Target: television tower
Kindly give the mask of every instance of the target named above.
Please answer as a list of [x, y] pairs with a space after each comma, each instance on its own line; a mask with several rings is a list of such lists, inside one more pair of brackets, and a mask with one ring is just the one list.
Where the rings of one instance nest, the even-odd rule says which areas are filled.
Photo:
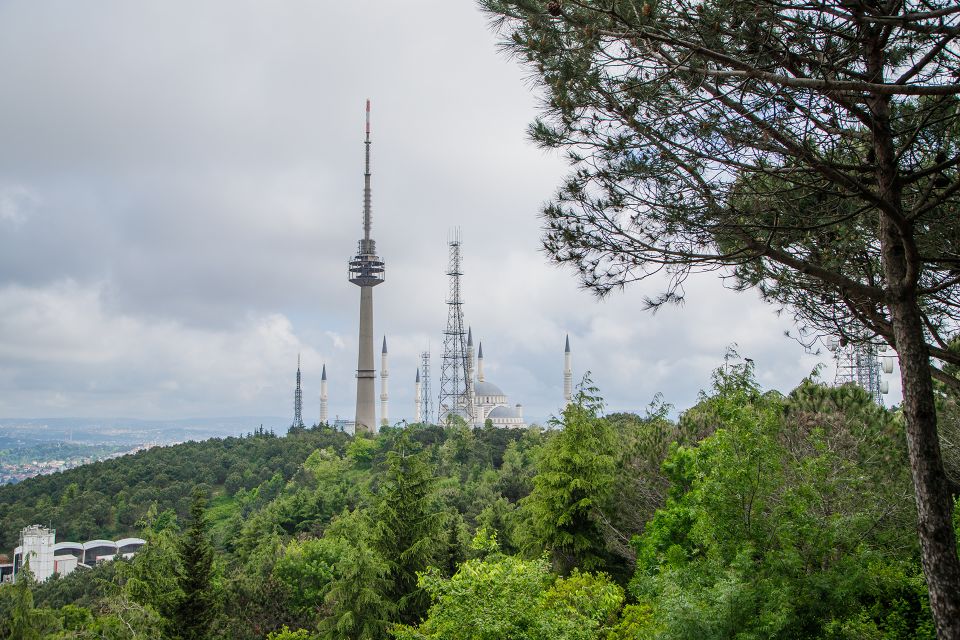
[[421, 366], [420, 370], [421, 378], [420, 398], [421, 404], [421, 421], [426, 424], [433, 424], [434, 420], [432, 400], [431, 380], [431, 376], [430, 372], [431, 368], [431, 352], [428, 350], [421, 353]]
[[461, 245], [459, 233], [455, 231], [449, 243], [449, 264], [447, 274], [450, 278], [450, 287], [448, 299], [448, 318], [444, 336], [444, 347], [441, 369], [441, 386], [438, 404], [439, 421], [444, 424], [451, 414], [460, 414], [468, 424], [472, 424], [473, 416], [473, 409], [469, 391], [468, 355], [463, 317], [460, 282], [461, 270]]
[[301, 379], [300, 356], [298, 353], [298, 364], [296, 376], [296, 383], [294, 399], [294, 418], [290, 429], [301, 429], [305, 428], [302, 418], [302, 398]]
[[369, 98], [366, 103], [365, 171], [364, 175], [363, 220], [364, 238], [359, 241], [357, 254], [349, 262], [349, 281], [360, 287], [359, 349], [358, 354], [355, 433], [375, 432], [377, 427], [375, 417], [375, 383], [373, 325], [373, 287], [383, 282], [385, 275], [385, 264], [376, 254], [375, 242], [371, 237], [370, 104]]

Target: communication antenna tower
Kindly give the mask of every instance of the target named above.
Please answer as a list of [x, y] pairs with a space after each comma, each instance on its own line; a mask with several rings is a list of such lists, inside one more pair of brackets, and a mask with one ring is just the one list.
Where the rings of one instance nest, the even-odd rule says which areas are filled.
[[471, 425], [473, 410], [472, 402], [468, 392], [468, 370], [466, 336], [463, 317], [460, 281], [461, 272], [461, 242], [458, 230], [454, 230], [448, 243], [449, 249], [449, 264], [447, 274], [450, 279], [450, 287], [447, 301], [448, 307], [447, 325], [444, 334], [444, 346], [441, 369], [441, 385], [438, 403], [439, 422], [444, 423], [451, 414], [459, 414]]
[[892, 373], [893, 365], [893, 357], [888, 355], [880, 355], [880, 346], [874, 341], [870, 340], [849, 344], [844, 344], [831, 340], [828, 346], [834, 354], [836, 370], [834, 386], [852, 383], [864, 388], [877, 404], [883, 405], [883, 396], [889, 392], [889, 382], [881, 378], [881, 367], [884, 374]]
[[430, 366], [431, 352], [427, 350], [421, 353], [421, 392], [422, 422], [425, 424], [434, 424], [434, 418], [432, 398]]
[[301, 382], [300, 357], [298, 353], [298, 364], [296, 378], [296, 385], [294, 399], [294, 417], [291, 429], [301, 429], [306, 428], [302, 419], [302, 395]]

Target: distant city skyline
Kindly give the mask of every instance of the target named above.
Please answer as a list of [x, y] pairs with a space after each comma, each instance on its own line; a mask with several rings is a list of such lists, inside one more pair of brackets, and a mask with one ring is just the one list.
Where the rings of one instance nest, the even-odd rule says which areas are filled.
[[[330, 6], [298, 0], [280, 4], [103, 2], [93, 6], [55, 0], [46, 4], [17, 0], [0, 4], [0, 73], [6, 92], [0, 107], [0, 389], [0, 417], [131, 417], [164, 420], [244, 415], [291, 415], [298, 353], [302, 354], [303, 418], [308, 425], [319, 420], [321, 368], [327, 368], [330, 421], [355, 415], [357, 291], [345, 278], [344, 262], [355, 252], [363, 206], [363, 100], [374, 101], [373, 220], [380, 255], [390, 265], [385, 284], [377, 288], [373, 340], [390, 344], [390, 420], [413, 419], [414, 381], [422, 350], [432, 348], [435, 393], [445, 320], [447, 235], [457, 226], [462, 236], [464, 319], [484, 346], [486, 374], [532, 417], [545, 418], [563, 406], [564, 335], [570, 335], [575, 383], [589, 370], [611, 410], [642, 411], [658, 392], [681, 410], [693, 404], [732, 343], [755, 362], [760, 384], [787, 392], [821, 362], [832, 381], [829, 357], [812, 355], [783, 334], [794, 325], [754, 295], [726, 290], [715, 273], [691, 278], [684, 306], [643, 312], [643, 295], [655, 293], [655, 282], [628, 288], [601, 301], [579, 288], [573, 272], [549, 265], [539, 246], [539, 210], [569, 171], [563, 159], [536, 149], [525, 136], [539, 101], [523, 68], [497, 51], [497, 36], [473, 4], [424, 0], [416, 6], [363, 1]], [[893, 373], [888, 403], [899, 401], [899, 378]]]

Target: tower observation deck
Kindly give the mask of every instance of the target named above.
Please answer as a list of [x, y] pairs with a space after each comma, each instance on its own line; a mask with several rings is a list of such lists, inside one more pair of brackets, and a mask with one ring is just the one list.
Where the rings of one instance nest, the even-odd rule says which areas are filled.
[[373, 303], [372, 288], [385, 280], [385, 263], [376, 255], [376, 243], [371, 237], [370, 103], [367, 99], [366, 106], [366, 125], [363, 212], [363, 238], [359, 241], [357, 254], [348, 262], [348, 280], [361, 288], [357, 382], [356, 417], [356, 432], [374, 432], [376, 428], [375, 407], [375, 382], [373, 328]]

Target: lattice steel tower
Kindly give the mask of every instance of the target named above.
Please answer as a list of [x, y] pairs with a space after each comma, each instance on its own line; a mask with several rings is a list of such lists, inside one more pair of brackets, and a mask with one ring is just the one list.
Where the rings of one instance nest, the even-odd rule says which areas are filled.
[[881, 378], [881, 365], [878, 356], [878, 348], [874, 342], [867, 342], [836, 347], [834, 353], [836, 364], [835, 386], [850, 383], [856, 384], [868, 392], [877, 403], [883, 405], [882, 397], [885, 392], [885, 383]]
[[421, 422], [425, 424], [434, 424], [434, 417], [432, 400], [431, 377], [431, 352], [428, 350], [421, 353], [421, 362], [420, 373], [421, 385], [420, 389], [421, 411]]
[[298, 353], [298, 364], [296, 376], [296, 384], [294, 398], [294, 418], [290, 429], [305, 428], [302, 418], [302, 394], [301, 381], [300, 356]]
[[438, 403], [439, 423], [447, 422], [449, 414], [460, 414], [470, 425], [472, 422], [473, 408], [468, 389], [468, 354], [463, 316], [460, 281], [461, 272], [461, 243], [458, 232], [454, 232], [449, 243], [449, 265], [447, 274], [450, 278], [450, 287], [447, 301], [448, 307], [448, 318], [444, 336], [444, 346], [441, 369], [441, 385]]
[[375, 242], [371, 237], [370, 103], [367, 99], [366, 109], [365, 169], [364, 178], [363, 213], [363, 223], [364, 237], [359, 242], [357, 255], [349, 261], [349, 281], [361, 288], [357, 382], [355, 433], [376, 432], [376, 426], [374, 350], [373, 335], [373, 287], [383, 282], [385, 274], [385, 263], [377, 256]]

